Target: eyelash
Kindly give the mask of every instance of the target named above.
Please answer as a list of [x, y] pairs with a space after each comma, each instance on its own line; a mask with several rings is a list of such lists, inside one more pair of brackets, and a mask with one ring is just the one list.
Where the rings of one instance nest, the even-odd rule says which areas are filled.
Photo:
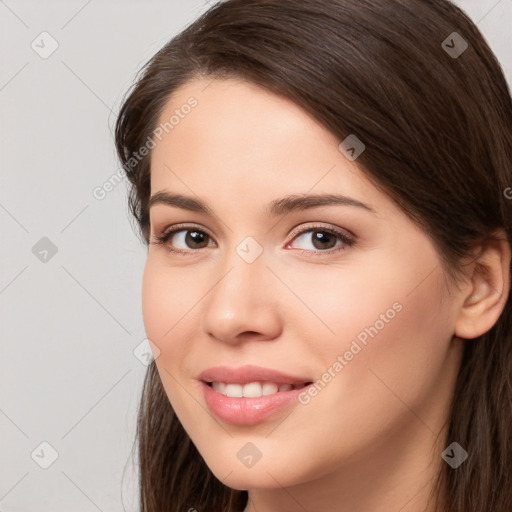
[[[301, 254], [308, 255], [319, 256], [328, 254], [331, 255], [347, 249], [355, 244], [355, 239], [350, 237], [336, 228], [329, 228], [319, 225], [314, 225], [304, 229], [297, 229], [292, 231], [292, 239], [290, 243], [301, 234], [312, 232], [319, 232], [331, 234], [337, 236], [343, 243], [340, 247], [327, 250], [318, 250], [314, 251], [305, 249], [297, 249]], [[176, 254], [190, 255], [195, 252], [198, 252], [206, 248], [184, 250], [173, 248], [165, 243], [175, 234], [182, 231], [190, 231], [195, 230], [205, 234], [211, 238], [208, 234], [198, 226], [190, 225], [176, 225], [156, 236], [154, 241], [149, 243], [159, 245], [164, 245], [169, 252]]]

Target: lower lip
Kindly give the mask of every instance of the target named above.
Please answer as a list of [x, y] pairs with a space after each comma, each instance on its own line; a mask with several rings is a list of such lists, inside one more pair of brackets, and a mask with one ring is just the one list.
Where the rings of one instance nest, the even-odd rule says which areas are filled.
[[228, 397], [216, 391], [210, 386], [202, 382], [206, 402], [210, 410], [220, 419], [226, 422], [239, 425], [253, 425], [263, 421], [271, 416], [278, 411], [294, 403], [298, 403], [298, 395], [306, 390], [308, 386], [298, 389], [280, 392], [255, 398], [237, 397]]

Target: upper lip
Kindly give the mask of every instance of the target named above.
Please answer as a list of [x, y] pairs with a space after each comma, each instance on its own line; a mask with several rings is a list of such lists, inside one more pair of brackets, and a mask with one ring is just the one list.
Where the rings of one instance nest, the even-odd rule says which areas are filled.
[[311, 379], [304, 377], [299, 377], [287, 374], [273, 369], [250, 365], [246, 365], [239, 367], [233, 367], [219, 366], [210, 368], [204, 371], [199, 375], [198, 379], [207, 382], [217, 382], [243, 384], [254, 382], [270, 382], [278, 384], [302, 384], [311, 382]]

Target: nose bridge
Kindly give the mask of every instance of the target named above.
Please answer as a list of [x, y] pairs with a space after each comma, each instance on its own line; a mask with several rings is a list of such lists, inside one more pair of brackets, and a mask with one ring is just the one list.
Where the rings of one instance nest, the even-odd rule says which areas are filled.
[[226, 298], [230, 296], [234, 298], [242, 299], [246, 302], [258, 302], [258, 292], [257, 287], [267, 280], [266, 274], [270, 272], [267, 267], [268, 259], [265, 254], [263, 246], [252, 236], [246, 236], [240, 242], [233, 246], [228, 248], [222, 259], [220, 276], [223, 276], [216, 287], [218, 294], [226, 295]]
[[238, 335], [248, 331], [257, 333], [265, 337], [275, 337], [279, 327], [277, 295], [271, 291], [271, 273], [267, 267], [267, 262], [262, 247], [251, 237], [247, 237], [227, 254], [219, 266], [218, 278], [214, 282], [204, 307], [203, 324], [204, 331], [217, 338], [227, 341], [236, 339]]

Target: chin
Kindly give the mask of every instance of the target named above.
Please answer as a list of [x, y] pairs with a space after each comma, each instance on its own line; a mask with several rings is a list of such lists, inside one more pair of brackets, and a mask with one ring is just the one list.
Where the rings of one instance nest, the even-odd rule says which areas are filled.
[[[234, 471], [226, 478], [224, 474], [221, 478], [218, 474], [214, 473], [217, 478], [223, 483], [229, 487], [236, 490], [267, 489], [280, 488], [282, 484], [281, 480], [279, 480], [279, 484], [267, 473], [261, 470], [253, 473], [251, 469], [247, 470]], [[271, 470], [269, 474], [274, 474]]]
[[285, 458], [280, 457], [279, 462], [274, 464], [271, 462], [264, 463], [263, 458], [252, 467], [246, 467], [236, 459], [231, 464], [231, 461], [227, 462], [225, 458], [217, 464], [215, 462], [211, 464], [206, 461], [214, 476], [225, 485], [233, 489], [239, 490], [260, 489], [275, 489], [297, 485], [306, 482], [308, 479], [304, 473], [291, 472], [288, 464]]

